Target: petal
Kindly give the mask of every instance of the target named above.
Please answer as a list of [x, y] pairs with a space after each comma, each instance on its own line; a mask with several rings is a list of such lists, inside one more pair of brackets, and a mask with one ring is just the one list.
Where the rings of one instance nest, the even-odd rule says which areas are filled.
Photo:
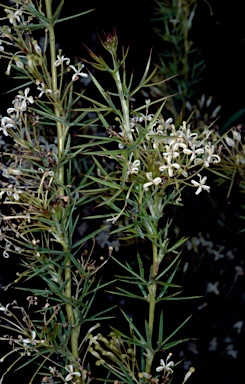
[[81, 373], [77, 372], [73, 372], [73, 375], [76, 376], [81, 377]]
[[165, 368], [163, 366], [160, 366], [156, 368], [157, 373], [158, 372], [160, 372]]
[[162, 179], [160, 177], [156, 177], [153, 181], [154, 184], [157, 185], [161, 183]]
[[148, 182], [144, 184], [143, 187], [144, 190], [147, 191], [149, 186], [153, 184], [152, 182]]
[[146, 172], [146, 176], [150, 181], [154, 180], [152, 178], [152, 172], [148, 172], [147, 174]]

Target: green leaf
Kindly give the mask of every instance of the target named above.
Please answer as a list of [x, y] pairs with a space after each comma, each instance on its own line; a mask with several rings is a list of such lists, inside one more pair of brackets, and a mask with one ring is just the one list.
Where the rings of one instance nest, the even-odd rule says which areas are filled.
[[53, 120], [54, 121], [59, 122], [65, 125], [68, 125], [68, 122], [66, 120], [55, 116], [54, 113], [47, 113], [42, 111], [42, 110], [35, 108], [29, 107], [30, 110], [36, 113], [49, 119], [49, 120]]
[[127, 262], [126, 265], [125, 265], [120, 262], [115, 258], [112, 256], [111, 256], [116, 263], [118, 263], [121, 267], [125, 269], [132, 275], [139, 280], [139, 283], [143, 283], [147, 284], [146, 280], [139, 275], [135, 272], [133, 270]]
[[70, 16], [60, 19], [56, 21], [55, 20], [55, 24], [69, 20], [74, 19], [74, 18], [82, 16], [91, 12], [95, 11], [96, 10], [95, 8], [93, 9], [82, 12], [79, 13], [75, 15]]
[[171, 342], [164, 345], [164, 350], [165, 350], [175, 347], [175, 346], [185, 342], [187, 342], [191, 339], [190, 338], [186, 338], [184, 339], [180, 339], [176, 341]]
[[[165, 294], [167, 291], [169, 286], [167, 285], [163, 285], [162, 289], [161, 290], [158, 295], [157, 299], [156, 299], [157, 301], [161, 299]], [[167, 281], [167, 284], [170, 284], [174, 277], [178, 269], [178, 264], [172, 273], [169, 277]]]
[[159, 348], [159, 350], [163, 342], [163, 312], [162, 310], [160, 314], [159, 325], [158, 338], [158, 342]]
[[[133, 299], [137, 299], [144, 300], [145, 302], [145, 298], [132, 293], [133, 292], [130, 292], [119, 287], [115, 287], [117, 288], [119, 292], [114, 291], [107, 291], [105, 292], [111, 293], [115, 295], [119, 295], [122, 296], [122, 294], [123, 293], [124, 295], [123, 296], [126, 296]], [[121, 293], [119, 293], [121, 292], [123, 292]]]
[[184, 326], [190, 319], [192, 316], [192, 315], [188, 317], [186, 317], [188, 318], [184, 320], [170, 335], [165, 339], [163, 341], [161, 345], [161, 347], [164, 347], [167, 342], [168, 341]]
[[147, 342], [146, 341], [142, 335], [134, 324], [131, 318], [121, 309], [121, 311], [124, 316], [131, 327], [135, 332], [138, 336], [140, 340], [141, 343], [143, 343], [143, 345], [147, 346]]
[[84, 320], [83, 323], [93, 321], [98, 321], [110, 319], [115, 318], [115, 316], [101, 316], [104, 314], [114, 309], [115, 308], [117, 308], [117, 305], [105, 309], [105, 310], [98, 312], [97, 311], [95, 315], [88, 317], [90, 318], [86, 318], [87, 314], [87, 312], [84, 317], [83, 315]]
[[104, 230], [105, 227], [101, 227], [103, 228], [100, 228], [89, 234], [82, 239], [78, 241], [72, 245], [71, 249], [73, 249], [77, 247], [82, 244], [83, 244], [87, 241], [93, 238], [99, 233]]
[[183, 237], [177, 241], [169, 250], [168, 248], [168, 252], [173, 252], [178, 248], [182, 246], [184, 244], [185, 244], [188, 239], [189, 238]]
[[[172, 267], [173, 266], [175, 265], [179, 258], [181, 254], [181, 251], [166, 268], [155, 278], [155, 281], [157, 281], [163, 277]], [[176, 273], [176, 270], [175, 271]]]

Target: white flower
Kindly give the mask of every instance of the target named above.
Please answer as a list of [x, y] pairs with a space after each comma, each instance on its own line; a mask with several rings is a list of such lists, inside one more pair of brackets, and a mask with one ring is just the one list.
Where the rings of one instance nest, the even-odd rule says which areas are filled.
[[236, 329], [238, 334], [242, 333], [241, 332], [241, 330], [243, 326], [244, 322], [242, 321], [238, 321], [232, 326], [234, 327], [231, 327]]
[[221, 161], [220, 156], [219, 156], [213, 153], [215, 149], [213, 144], [212, 146], [209, 142], [209, 144], [205, 145], [205, 158], [204, 163], [205, 167], [209, 167], [209, 164], [212, 163], [217, 163]]
[[202, 154], [204, 153], [204, 149], [202, 148], [197, 148], [196, 150], [196, 145], [193, 143], [190, 144], [191, 149], [187, 148], [183, 149], [183, 153], [190, 155], [191, 155], [190, 159], [190, 163], [191, 162], [195, 159], [197, 155]]
[[2, 45], [2, 40], [0, 40], [0, 52], [4, 51], [4, 47]]
[[132, 164], [131, 161], [128, 165], [128, 168], [127, 175], [132, 174], [137, 174], [139, 170], [140, 164], [140, 160], [135, 160]]
[[84, 64], [80, 64], [80, 67], [79, 65], [78, 69], [73, 66], [74, 65], [69, 65], [69, 68], [72, 68], [75, 72], [73, 76], [72, 77], [72, 81], [74, 81], [78, 80], [79, 76], [86, 78], [88, 77], [88, 74], [87, 74], [83, 72], [81, 72], [81, 71], [84, 66]]
[[180, 125], [180, 129], [177, 131], [177, 135], [184, 139], [187, 143], [191, 143], [191, 142], [195, 141], [195, 140], [198, 136], [199, 135], [195, 132], [192, 132], [189, 127], [189, 125], [187, 126], [185, 121], [183, 121], [181, 127]]
[[58, 66], [63, 64], [64, 61], [66, 64], [67, 65], [71, 64], [70, 63], [70, 59], [66, 57], [63, 55], [61, 55], [63, 56], [57, 55], [57, 60], [55, 62], [55, 66], [58, 67]]
[[[21, 99], [16, 96], [12, 103], [14, 107], [15, 108], [11, 108], [7, 109], [7, 113], [9, 114], [16, 113], [16, 114], [15, 118], [18, 119], [19, 115], [19, 113], [25, 112], [26, 110], [26, 102], [23, 103], [23, 101]], [[16, 124], [16, 121], [15, 122]]]
[[207, 286], [206, 293], [212, 293], [212, 292], [216, 294], [217, 295], [221, 294], [220, 293], [217, 287], [218, 287], [219, 283], [220, 282], [216, 282], [214, 283], [208, 282]]
[[[169, 144], [171, 145], [166, 145], [165, 148], [167, 152], [164, 152], [163, 154], [164, 158], [168, 160], [169, 159], [170, 161], [175, 158], [179, 157], [180, 153], [178, 151], [178, 147], [176, 148], [175, 144], [173, 145]], [[187, 146], [184, 143], [185, 147]]]
[[31, 333], [31, 339], [28, 338], [24, 339], [21, 338], [21, 342], [22, 341], [24, 346], [26, 346], [28, 344], [34, 345], [40, 342], [37, 340], [35, 340], [36, 336], [36, 332], [33, 330]]
[[9, 302], [6, 306], [5, 308], [1, 303], [0, 306], [0, 311], [4, 311], [5, 314], [9, 313], [8, 312], [8, 308], [10, 305], [10, 304]]
[[39, 85], [39, 87], [37, 87], [37, 90], [41, 91], [39, 95], [38, 94], [38, 98], [41, 98], [44, 93], [50, 93], [54, 92], [50, 89], [46, 88], [45, 87], [44, 83], [39, 83], [36, 85]]
[[74, 372], [74, 369], [72, 365], [71, 364], [65, 367], [65, 368], [69, 373], [65, 378], [65, 379], [67, 382], [73, 379], [73, 376], [77, 376], [80, 377], [81, 375], [82, 374], [78, 372]]
[[167, 156], [167, 165], [161, 165], [159, 168], [159, 169], [161, 172], [165, 170], [168, 170], [169, 177], [173, 177], [173, 168], [178, 169], [180, 168], [180, 165], [176, 163], [171, 163], [171, 156]]
[[196, 180], [191, 180], [191, 183], [196, 187], [198, 187], [197, 191], [194, 193], [197, 195], [203, 190], [205, 190], [209, 192], [210, 192], [210, 186], [205, 185], [205, 183], [207, 179], [207, 177], [205, 176], [202, 178], [200, 174], [197, 174], [197, 175], [199, 178], [199, 182], [195, 181]]
[[238, 352], [239, 351], [232, 349], [235, 347], [233, 346], [235, 345], [231, 344], [227, 346], [225, 351], [227, 355], [231, 356], [235, 359], [237, 358]]
[[164, 373], [173, 373], [173, 371], [171, 367], [174, 366], [174, 362], [173, 361], [169, 361], [169, 362], [167, 361], [171, 358], [172, 354], [173, 353], [169, 353], [169, 354], [166, 359], [166, 364], [163, 359], [160, 359], [160, 366], [156, 368], [156, 371], [159, 372], [163, 370], [164, 370]]
[[16, 10], [18, 11], [14, 12], [8, 9], [6, 9], [5, 12], [9, 14], [9, 22], [14, 25], [16, 25], [16, 21], [20, 22], [21, 21], [20, 16], [22, 15], [22, 11], [20, 10]]
[[144, 184], [143, 187], [144, 190], [147, 191], [149, 186], [154, 184], [155, 185], [159, 185], [161, 182], [162, 181], [160, 177], [157, 177], [153, 179], [152, 174], [152, 172], [148, 172], [150, 173], [146, 173], [146, 176], [149, 181], [150, 179], [150, 181]]
[[[7, 187], [9, 188], [7, 191], [7, 195], [9, 196], [13, 196], [14, 200], [19, 200], [19, 195], [21, 192], [21, 191], [16, 189], [16, 187], [11, 184]], [[9, 171], [8, 174], [10, 174]]]
[[15, 128], [14, 123], [13, 125], [13, 120], [11, 118], [7, 117], [2, 117], [1, 122], [0, 132], [1, 130], [5, 136], [8, 136], [7, 128]]
[[27, 106], [27, 102], [33, 104], [34, 102], [33, 98], [32, 96], [28, 96], [28, 94], [30, 91], [29, 87], [28, 89], [27, 87], [24, 92], [24, 96], [22, 95], [17, 95], [17, 98], [22, 100], [21, 104], [22, 108], [26, 108]]
[[211, 351], [217, 351], [218, 344], [217, 341], [217, 337], [213, 337], [213, 339], [209, 342], [209, 346], [208, 350]]

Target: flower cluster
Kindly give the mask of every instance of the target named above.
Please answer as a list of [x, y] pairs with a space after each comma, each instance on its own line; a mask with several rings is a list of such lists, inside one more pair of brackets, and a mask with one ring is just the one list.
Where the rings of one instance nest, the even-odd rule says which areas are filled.
[[228, 157], [233, 160], [233, 161], [237, 167], [241, 168], [241, 170], [242, 170], [245, 164], [245, 151], [244, 132], [244, 128], [241, 124], [237, 126], [232, 128], [224, 138], [223, 143], [225, 147], [225, 149], [224, 153], [227, 153], [228, 156], [224, 156], [224, 158]]
[[[53, 141], [49, 143], [47, 138], [42, 135], [42, 127], [39, 125], [39, 135], [37, 135], [36, 126], [40, 124], [39, 118], [35, 113], [29, 111], [29, 105], [33, 104], [34, 100], [30, 94], [30, 89], [26, 88], [24, 92], [20, 92], [15, 98], [12, 103], [13, 106], [7, 109], [8, 116], [4, 116], [0, 118], [0, 131], [6, 136], [10, 136], [7, 143], [10, 143], [12, 138], [14, 144], [9, 152], [8, 145], [3, 140], [3, 145], [8, 150], [3, 154], [0, 168], [1, 172], [0, 189], [0, 199], [5, 205], [6, 209], [0, 212], [0, 241], [5, 240], [5, 245], [1, 244], [3, 248], [3, 257], [8, 258], [10, 251], [19, 254], [24, 250], [19, 245], [17, 240], [21, 235], [20, 225], [30, 225], [32, 219], [37, 211], [42, 209], [44, 202], [43, 197], [45, 192], [47, 199], [54, 175], [54, 169], [58, 162], [57, 138], [50, 135]], [[31, 237], [28, 241], [27, 236], [24, 241], [31, 242]]]
[[[162, 117], [157, 117], [152, 114], [148, 114], [148, 109], [150, 101], [146, 99], [146, 114], [139, 113], [130, 119], [130, 132], [137, 141], [139, 136], [144, 137], [141, 141], [141, 148], [137, 152], [137, 158], [134, 158], [135, 154], [131, 153], [127, 171], [128, 176], [138, 174], [146, 180], [143, 184], [143, 190], [148, 191], [149, 187], [154, 185], [160, 187], [166, 184], [175, 183], [175, 180], [180, 178], [185, 184], [196, 175], [199, 177], [199, 181], [191, 180], [191, 184], [197, 188], [196, 192], [197, 196], [203, 189], [209, 192], [210, 187], [206, 185], [207, 176], [202, 177], [197, 171], [201, 169], [208, 168], [213, 164], [217, 164], [221, 161], [220, 154], [220, 148], [216, 146], [217, 139], [209, 128], [205, 126], [202, 131], [191, 131], [191, 125], [184, 121], [177, 129], [170, 118], [165, 121]], [[121, 131], [119, 134], [121, 141], [120, 147], [127, 145], [125, 130], [120, 126]]]

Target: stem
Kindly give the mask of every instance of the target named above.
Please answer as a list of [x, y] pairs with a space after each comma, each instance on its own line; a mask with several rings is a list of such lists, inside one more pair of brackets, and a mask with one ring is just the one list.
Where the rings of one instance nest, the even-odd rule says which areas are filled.
[[[56, 47], [55, 38], [54, 25], [52, 21], [53, 16], [52, 13], [52, 0], [45, 0], [47, 17], [50, 21], [49, 28], [49, 32], [50, 54], [51, 63], [52, 87], [52, 91], [57, 93], [58, 88], [57, 71], [57, 67], [55, 66], [56, 56]], [[66, 131], [64, 125], [57, 121], [56, 124], [57, 129], [58, 149], [58, 159], [60, 160], [64, 152], [65, 142]], [[57, 173], [57, 177], [60, 183], [64, 185], [64, 167], [59, 167]], [[60, 109], [56, 102], [54, 105], [54, 112], [56, 117], [60, 119]], [[62, 186], [60, 189], [59, 193], [61, 196], [64, 194]]]
[[[50, 21], [49, 28], [50, 56], [51, 62], [51, 72], [52, 78], [51, 82], [52, 86], [52, 91], [56, 93], [58, 89], [57, 68], [55, 65], [56, 57], [56, 49], [55, 38], [54, 25], [52, 21], [53, 16], [52, 11], [52, 0], [45, 0], [47, 17]], [[79, 325], [74, 328], [75, 320], [75, 313], [73, 307], [70, 303], [66, 303], [66, 307], [67, 321], [72, 323], [73, 328], [71, 333], [71, 337], [70, 341], [71, 345], [71, 351], [74, 358], [78, 359], [79, 355], [78, 348], [78, 340], [80, 329]], [[67, 253], [64, 262], [64, 278], [67, 283], [64, 289], [64, 294], [68, 299], [72, 299], [72, 284], [71, 265], [69, 256], [69, 252], [67, 246], [64, 235], [62, 233], [60, 242], [63, 247], [63, 250]], [[60, 161], [64, 153], [66, 136], [67, 132], [65, 125], [57, 121], [56, 124], [57, 130], [58, 152], [58, 158]], [[56, 176], [59, 182], [60, 186], [57, 192], [60, 196], [64, 196], [64, 166], [58, 168]], [[59, 96], [58, 95], [56, 101], [54, 104], [54, 112], [56, 117], [59, 118], [61, 115], [60, 111], [62, 111], [62, 104]], [[62, 220], [62, 217], [59, 218]], [[81, 382], [80, 380], [77, 382]]]
[[[154, 279], [158, 274], [160, 261], [159, 263], [158, 246], [155, 242], [152, 242], [152, 270], [150, 278], [151, 280], [149, 286], [149, 318], [148, 323], [151, 340], [153, 335], [155, 312], [157, 287], [157, 283]], [[158, 236], [158, 223], [160, 214], [162, 210], [162, 198], [156, 195], [148, 200], [148, 207], [151, 215], [155, 220], [154, 224], [153, 224], [150, 232], [151, 232], [157, 240]], [[149, 349], [147, 354], [145, 372], [150, 374], [153, 360], [154, 354], [151, 350], [149, 345]]]
[[[154, 324], [155, 311], [156, 303], [156, 299], [157, 283], [154, 281], [152, 281], [149, 286], [149, 319], [148, 323], [150, 332], [151, 339], [153, 334]], [[153, 257], [153, 269], [154, 277], [153, 275], [154, 278], [157, 274], [156, 270], [158, 270], [157, 266], [157, 262], [158, 250], [157, 245], [153, 243], [152, 245]], [[148, 357], [147, 355], [146, 363], [145, 372], [150, 374], [151, 370], [152, 363], [154, 355], [150, 353]]]

